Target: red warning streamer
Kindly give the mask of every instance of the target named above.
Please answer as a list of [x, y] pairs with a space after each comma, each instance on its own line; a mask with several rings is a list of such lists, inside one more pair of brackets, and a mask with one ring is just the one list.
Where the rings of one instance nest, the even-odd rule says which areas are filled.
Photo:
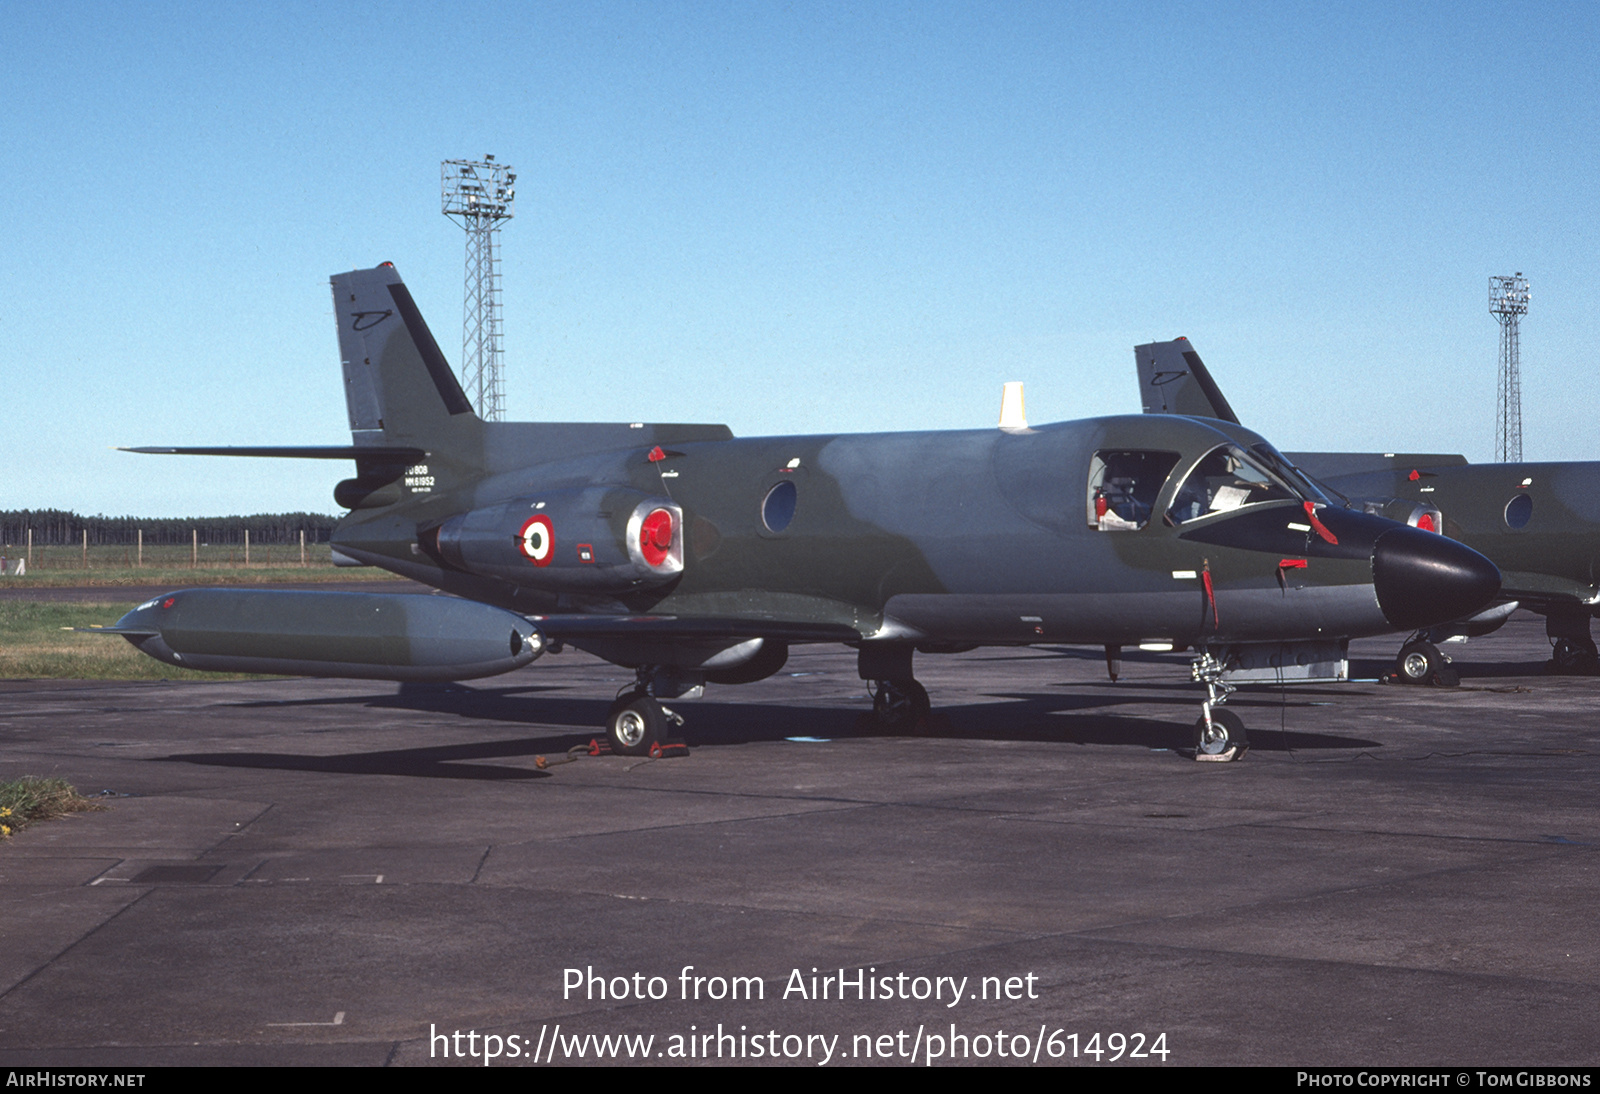
[[1331, 544], [1338, 544], [1338, 539], [1316, 516], [1314, 502], [1306, 501], [1303, 505], [1311, 526], [1319, 535], [1322, 539]]
[[1287, 586], [1286, 577], [1286, 571], [1293, 569], [1307, 569], [1307, 559], [1281, 559], [1275, 572], [1280, 589], [1286, 591]]

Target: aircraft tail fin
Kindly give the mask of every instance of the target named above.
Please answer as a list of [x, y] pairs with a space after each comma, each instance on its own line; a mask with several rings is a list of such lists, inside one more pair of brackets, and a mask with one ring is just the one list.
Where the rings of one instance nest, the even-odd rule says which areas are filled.
[[442, 489], [483, 470], [483, 427], [393, 263], [385, 263], [377, 267], [334, 275], [331, 282], [350, 427], [356, 447], [410, 447], [427, 451], [427, 475]]
[[1173, 341], [1144, 344], [1134, 347], [1143, 412], [1215, 418], [1239, 424], [1239, 420], [1187, 338], [1179, 338]]

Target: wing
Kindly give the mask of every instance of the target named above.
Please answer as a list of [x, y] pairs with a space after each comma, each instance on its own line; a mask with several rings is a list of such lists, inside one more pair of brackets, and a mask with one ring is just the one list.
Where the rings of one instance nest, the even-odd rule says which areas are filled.
[[797, 642], [859, 642], [864, 637], [858, 630], [845, 624], [742, 617], [681, 617], [666, 615], [618, 615], [552, 614], [526, 617], [551, 639], [700, 639], [717, 638], [738, 639], [759, 638]]

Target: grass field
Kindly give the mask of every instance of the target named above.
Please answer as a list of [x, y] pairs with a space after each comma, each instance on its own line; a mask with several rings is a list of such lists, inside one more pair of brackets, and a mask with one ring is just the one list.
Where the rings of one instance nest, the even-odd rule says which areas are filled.
[[120, 636], [75, 632], [67, 628], [110, 625], [137, 604], [109, 598], [103, 603], [55, 602], [0, 600], [0, 679], [216, 680], [249, 678], [244, 676], [200, 672], [167, 665], [141, 653]]
[[[210, 585], [268, 585], [395, 580], [396, 575], [373, 567], [334, 567], [328, 544], [307, 545], [305, 566], [300, 564], [299, 546], [252, 547], [247, 565], [242, 546], [199, 546], [197, 566], [188, 546], [145, 546], [142, 567], [135, 547], [90, 546], [86, 557], [82, 548], [37, 546], [24, 575], [0, 577], [0, 589], [15, 591], [31, 588], [105, 587], [104, 599], [91, 602], [62, 602], [0, 598], [0, 679], [39, 678], [142, 680], [213, 680], [245, 677], [195, 671], [167, 665], [142, 654], [121, 637], [74, 632], [71, 628], [109, 625], [137, 605], [118, 586], [154, 586], [174, 589]], [[26, 548], [6, 547], [0, 550], [10, 561], [26, 555]]]
[[17, 831], [33, 822], [52, 819], [74, 812], [103, 810], [106, 806], [78, 794], [72, 786], [62, 779], [26, 776], [20, 779], [0, 784], [0, 839], [7, 839]]
[[[185, 586], [231, 584], [313, 583], [395, 579], [395, 575], [373, 567], [335, 567], [327, 543], [306, 546], [306, 565], [300, 565], [299, 546], [252, 547], [247, 565], [241, 545], [200, 546], [196, 565], [189, 546], [144, 547], [142, 565], [136, 547], [90, 545], [86, 557], [81, 547], [35, 547], [24, 576], [0, 576], [0, 588], [84, 586], [155, 585]], [[26, 549], [9, 546], [0, 550], [9, 561], [26, 556]]]

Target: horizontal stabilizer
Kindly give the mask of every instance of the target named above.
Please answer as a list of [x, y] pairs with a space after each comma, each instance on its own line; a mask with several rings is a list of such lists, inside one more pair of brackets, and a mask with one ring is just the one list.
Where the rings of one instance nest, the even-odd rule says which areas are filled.
[[406, 446], [346, 446], [278, 446], [260, 447], [236, 446], [214, 447], [119, 447], [119, 451], [143, 454], [160, 454], [308, 459], [349, 459], [412, 464], [428, 459], [429, 453], [424, 449]]

